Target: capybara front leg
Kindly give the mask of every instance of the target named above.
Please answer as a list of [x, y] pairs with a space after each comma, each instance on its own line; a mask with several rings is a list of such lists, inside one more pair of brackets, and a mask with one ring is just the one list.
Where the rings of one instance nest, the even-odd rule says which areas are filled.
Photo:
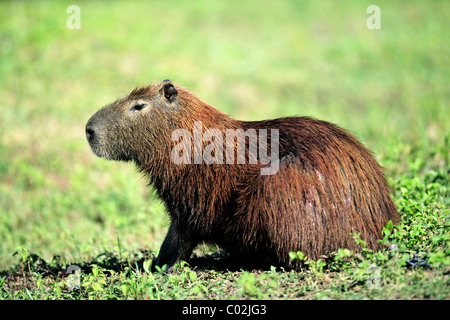
[[169, 228], [168, 232], [162, 245], [158, 256], [152, 264], [152, 272], [156, 271], [156, 266], [162, 268], [165, 264], [166, 268], [165, 271], [169, 273], [173, 271], [173, 267], [181, 260], [185, 260], [189, 258], [195, 245], [194, 243], [185, 239], [179, 235], [177, 228], [176, 223], [172, 223]]

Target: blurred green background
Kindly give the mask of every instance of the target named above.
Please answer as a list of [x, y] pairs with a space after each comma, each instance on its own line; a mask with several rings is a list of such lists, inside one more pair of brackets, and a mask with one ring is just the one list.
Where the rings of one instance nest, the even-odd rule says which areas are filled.
[[[236, 119], [257, 120], [283, 116], [306, 115], [333, 122], [349, 130], [378, 155], [380, 162], [388, 165], [387, 174], [403, 171], [402, 163], [385, 160], [405, 146], [440, 145], [449, 131], [450, 1], [444, 1], [220, 1], [1, 1], [0, 7], [0, 269], [7, 268], [17, 259], [12, 256], [17, 246], [23, 246], [49, 260], [56, 255], [67, 261], [87, 259], [104, 251], [132, 251], [142, 247], [157, 250], [166, 232], [167, 220], [164, 208], [131, 164], [108, 162], [93, 156], [85, 139], [84, 127], [87, 120], [98, 108], [115, 100], [136, 86], [169, 78]], [[381, 30], [368, 30], [366, 8], [373, 3], [381, 8]], [[71, 3], [80, 7], [81, 29], [69, 29], [66, 23], [71, 14], [66, 11]]]

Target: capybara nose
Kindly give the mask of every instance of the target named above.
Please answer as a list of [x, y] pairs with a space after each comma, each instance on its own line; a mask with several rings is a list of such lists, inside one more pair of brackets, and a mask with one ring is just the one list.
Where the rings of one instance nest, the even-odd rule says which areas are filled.
[[93, 127], [88, 124], [86, 127], [86, 137], [88, 141], [92, 141], [93, 140], [95, 135], [95, 131], [94, 127]]

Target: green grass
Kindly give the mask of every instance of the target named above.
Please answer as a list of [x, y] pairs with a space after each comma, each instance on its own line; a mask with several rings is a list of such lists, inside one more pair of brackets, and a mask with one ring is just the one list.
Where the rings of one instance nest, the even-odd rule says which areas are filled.
[[[333, 1], [222, 1], [80, 2], [81, 30], [69, 30], [66, 26], [66, 3], [50, 1], [11, 1], [0, 3], [0, 193], [0, 299], [382, 299], [449, 299], [450, 250], [449, 245], [450, 187], [450, 114], [449, 109], [450, 49], [445, 40], [448, 36], [450, 5], [449, 1], [376, 1], [381, 10], [381, 30], [368, 30], [366, 24], [368, 3], [354, 0], [339, 4]], [[365, 250], [360, 255], [343, 250], [318, 262], [308, 261], [309, 269], [299, 272], [250, 270], [228, 271], [218, 267], [200, 268], [183, 264], [171, 276], [147, 272], [152, 252], [156, 254], [167, 230], [168, 218], [163, 206], [131, 164], [110, 162], [94, 157], [85, 141], [84, 124], [96, 110], [139, 85], [167, 78], [185, 86], [201, 98], [238, 119], [255, 120], [294, 115], [308, 115], [333, 122], [351, 131], [374, 152], [388, 174], [395, 202], [402, 215], [402, 222], [387, 232], [384, 242], [395, 245], [393, 250], [375, 253]], [[428, 262], [428, 267], [407, 268], [408, 262], [415, 254]], [[65, 271], [71, 265], [80, 266], [81, 274], [68, 277]], [[198, 256], [211, 256], [213, 249], [202, 245], [196, 252]], [[70, 277], [80, 286], [73, 287]]]

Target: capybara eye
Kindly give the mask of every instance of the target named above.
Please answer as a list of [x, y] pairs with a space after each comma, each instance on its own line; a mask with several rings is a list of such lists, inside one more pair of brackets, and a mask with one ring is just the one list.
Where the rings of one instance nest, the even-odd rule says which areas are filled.
[[139, 111], [146, 107], [146, 104], [144, 103], [141, 103], [137, 104], [130, 108], [130, 111]]

